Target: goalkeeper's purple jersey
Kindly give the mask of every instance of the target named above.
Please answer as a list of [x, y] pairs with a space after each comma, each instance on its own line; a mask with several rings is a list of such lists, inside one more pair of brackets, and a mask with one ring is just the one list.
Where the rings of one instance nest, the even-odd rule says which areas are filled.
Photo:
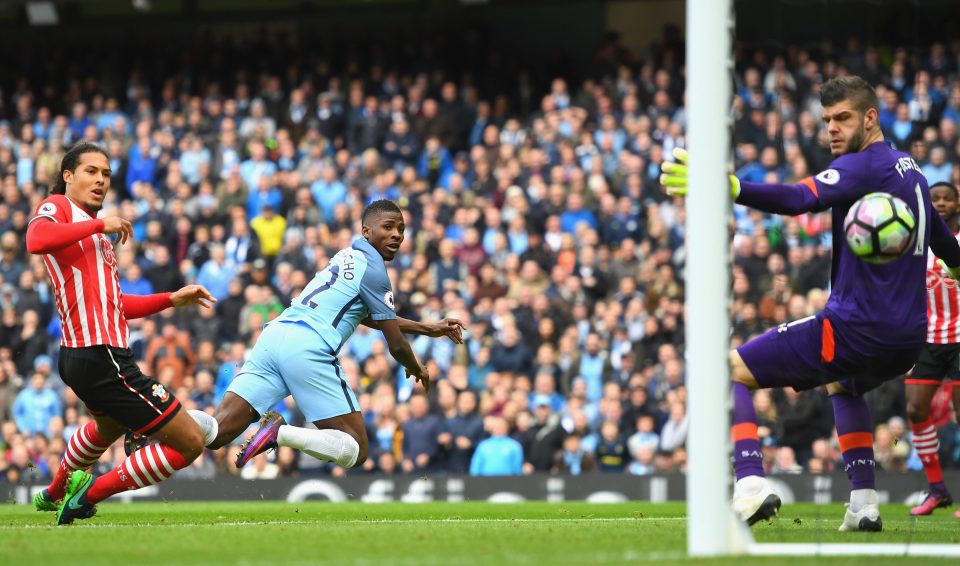
[[[864, 353], [888, 346], [899, 348], [923, 344], [926, 336], [927, 313], [925, 280], [928, 248], [931, 243], [938, 249], [951, 244], [956, 248], [956, 240], [932, 206], [927, 182], [916, 162], [906, 153], [894, 149], [884, 142], [875, 142], [863, 151], [844, 155], [834, 160], [827, 169], [803, 181], [817, 200], [814, 210], [832, 209], [833, 257], [831, 278], [832, 288], [826, 310], [837, 331], [852, 346]], [[852, 204], [864, 195], [878, 191], [887, 192], [903, 200], [910, 208], [916, 218], [917, 238], [914, 247], [903, 256], [886, 264], [871, 264], [857, 257], [846, 244], [843, 227], [845, 217]]]
[[[932, 208], [927, 182], [912, 158], [881, 141], [872, 144], [863, 151], [842, 156], [833, 161], [828, 169], [795, 185], [742, 182], [737, 202], [768, 212], [793, 215], [832, 208], [833, 254], [831, 295], [825, 309], [842, 340], [861, 353], [869, 355], [879, 348], [920, 346], [924, 343], [927, 320], [925, 278], [927, 246], [950, 266], [960, 266], [960, 247], [942, 219]], [[843, 221], [851, 205], [864, 195], [877, 191], [887, 192], [903, 200], [915, 215], [918, 234], [915, 246], [903, 256], [886, 264], [870, 264], [855, 256], [845, 243]]]

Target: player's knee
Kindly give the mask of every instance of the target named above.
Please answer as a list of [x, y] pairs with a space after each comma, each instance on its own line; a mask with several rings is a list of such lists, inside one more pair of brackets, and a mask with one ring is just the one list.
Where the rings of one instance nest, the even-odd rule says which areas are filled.
[[750, 370], [739, 355], [735, 350], [730, 353], [730, 362], [731, 380], [736, 383], [740, 383], [746, 386], [751, 390], [759, 389], [759, 385]]
[[95, 418], [95, 424], [97, 431], [97, 433], [102, 439], [112, 441], [124, 435], [129, 429], [112, 418], [105, 415]]
[[188, 462], [192, 462], [201, 455], [204, 449], [204, 436], [198, 427], [194, 427], [189, 432], [185, 433], [179, 444], [180, 444], [178, 451]]
[[926, 408], [916, 404], [908, 402], [907, 407], [907, 415], [910, 422], [917, 423], [923, 422], [927, 420], [929, 416], [929, 410]]
[[348, 446], [348, 452], [342, 459], [341, 465], [348, 467], [357, 467], [362, 465], [366, 460], [368, 456], [368, 445], [365, 437], [358, 438], [353, 435], [349, 435], [349, 439], [346, 443]]

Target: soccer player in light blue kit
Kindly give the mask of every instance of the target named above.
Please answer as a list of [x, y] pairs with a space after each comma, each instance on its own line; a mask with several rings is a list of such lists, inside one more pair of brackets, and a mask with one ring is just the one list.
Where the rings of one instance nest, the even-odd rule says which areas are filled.
[[[236, 438], [249, 424], [262, 416], [260, 429], [247, 441], [236, 459], [239, 468], [259, 453], [284, 445], [298, 449], [316, 458], [346, 467], [360, 466], [367, 458], [368, 446], [365, 426], [356, 397], [344, 377], [336, 355], [360, 324], [383, 331], [392, 356], [406, 368], [406, 373], [429, 390], [430, 377], [425, 366], [418, 361], [403, 333], [449, 338], [456, 343], [462, 343], [462, 322], [455, 319], [445, 319], [437, 323], [422, 323], [398, 318], [394, 311], [394, 298], [384, 262], [393, 259], [403, 241], [405, 226], [400, 208], [393, 201], [381, 200], [370, 204], [362, 214], [362, 236], [350, 248], [339, 251], [280, 316], [266, 326], [251, 354], [229, 387], [214, 416], [198, 420], [210, 448], [219, 448]], [[291, 394], [306, 418], [316, 426], [317, 430], [290, 426], [268, 409]]]

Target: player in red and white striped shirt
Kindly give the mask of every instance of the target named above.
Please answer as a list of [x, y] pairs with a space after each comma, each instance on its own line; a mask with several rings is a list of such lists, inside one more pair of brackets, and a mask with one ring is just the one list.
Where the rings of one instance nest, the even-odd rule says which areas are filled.
[[[957, 281], [942, 269], [931, 252], [928, 256], [926, 284], [928, 293], [928, 333], [925, 347], [906, 381], [907, 410], [915, 447], [923, 464], [929, 486], [927, 498], [911, 510], [911, 515], [930, 515], [935, 509], [951, 506], [952, 498], [944, 482], [938, 455], [939, 441], [937, 429], [931, 417], [931, 403], [945, 379], [952, 380], [943, 387], [953, 387], [954, 409], [960, 411], [960, 352], [960, 289]], [[931, 203], [955, 235], [960, 229], [960, 195], [956, 187], [948, 183], [937, 183], [930, 187]], [[960, 511], [954, 515], [960, 519]]]
[[[33, 500], [38, 510], [57, 510], [59, 525], [94, 515], [96, 503], [118, 492], [158, 483], [193, 461], [203, 450], [205, 439], [194, 418], [180, 410], [180, 402], [158, 382], [141, 373], [128, 346], [127, 319], [147, 316], [168, 308], [199, 304], [208, 308], [214, 300], [202, 286], [190, 285], [177, 291], [144, 296], [122, 295], [110, 236], [115, 234], [122, 245], [133, 235], [131, 223], [118, 217], [95, 218], [109, 190], [111, 173], [108, 155], [95, 144], [81, 143], [71, 147], [62, 160], [58, 182], [47, 199], [41, 202], [29, 224], [26, 237], [28, 251], [42, 256], [49, 273], [63, 327], [59, 364], [61, 376], [94, 415], [94, 420], [78, 430], [69, 441], [60, 466], [50, 486]], [[135, 451], [117, 468], [95, 480], [85, 472], [113, 442], [129, 430], [154, 437], [160, 442]]]

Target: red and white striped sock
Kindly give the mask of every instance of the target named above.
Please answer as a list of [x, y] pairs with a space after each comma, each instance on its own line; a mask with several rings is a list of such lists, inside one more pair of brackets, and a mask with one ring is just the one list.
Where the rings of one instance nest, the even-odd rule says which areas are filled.
[[943, 483], [943, 477], [938, 453], [939, 447], [939, 439], [937, 429], [929, 418], [927, 421], [920, 423], [909, 423], [913, 436], [914, 445], [923, 464], [925, 473], [930, 484]]
[[151, 444], [136, 451], [112, 471], [97, 478], [87, 492], [86, 497], [88, 503], [94, 504], [122, 491], [137, 489], [156, 484], [170, 477], [175, 471], [187, 466], [189, 462], [178, 452], [170, 446], [163, 444]]
[[100, 437], [96, 425], [96, 421], [91, 421], [79, 428], [70, 438], [59, 466], [49, 487], [48, 492], [53, 500], [59, 500], [64, 496], [66, 480], [70, 472], [77, 470], [86, 470], [98, 460], [102, 454], [109, 448], [109, 444]]

